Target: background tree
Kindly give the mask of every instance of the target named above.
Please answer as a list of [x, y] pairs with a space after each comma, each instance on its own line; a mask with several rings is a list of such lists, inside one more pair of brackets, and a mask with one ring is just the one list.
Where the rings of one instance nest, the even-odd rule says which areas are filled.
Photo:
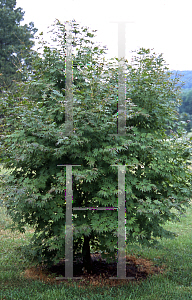
[[192, 128], [192, 115], [191, 115], [188, 113], [183, 112], [179, 114], [179, 118], [180, 122], [182, 122], [187, 132], [190, 132]]
[[16, 4], [16, 0], [1, 0], [0, 3], [0, 75], [0, 84], [1, 88], [9, 88], [12, 84], [13, 80], [18, 80], [22, 79], [21, 72], [17, 72], [21, 67], [22, 64], [30, 65], [30, 61], [29, 54], [31, 49], [34, 44], [34, 34], [38, 31], [34, 27], [34, 23], [32, 22], [28, 25], [20, 25], [20, 22], [23, 21], [24, 13], [21, 7], [15, 8]]
[[[26, 224], [32, 225], [36, 231], [27, 250], [35, 261], [50, 264], [56, 263], [65, 256], [65, 221], [66, 205], [65, 201], [66, 169], [56, 166], [63, 164], [82, 165], [73, 169], [73, 207], [117, 207], [118, 184], [117, 167], [110, 166], [116, 164], [127, 165], [125, 178], [126, 186], [126, 242], [130, 243], [135, 241], [149, 245], [155, 244], [157, 237], [173, 237], [174, 233], [164, 230], [163, 225], [168, 220], [177, 221], [188, 205], [191, 194], [191, 174], [188, 168], [188, 160], [190, 156], [190, 145], [187, 140], [183, 144], [177, 139], [183, 135], [180, 129], [168, 138], [166, 131], [172, 129], [177, 119], [177, 108], [180, 103], [179, 91], [166, 68], [162, 56], [151, 53], [149, 49], [141, 49], [136, 53], [133, 64], [125, 63], [127, 76], [126, 89], [126, 122], [127, 136], [109, 136], [117, 132], [117, 116], [118, 72], [117, 59], [106, 62], [102, 55], [105, 51], [91, 41], [92, 35], [87, 28], [80, 28], [73, 22], [73, 48], [77, 50], [73, 60], [74, 69], [73, 102], [74, 135], [65, 137], [65, 25], [57, 23], [56, 28], [58, 48], [44, 47], [43, 56], [33, 56], [32, 71], [28, 81], [19, 86], [17, 96], [22, 100], [18, 103], [14, 97], [15, 105], [8, 111], [13, 115], [17, 115], [17, 119], [10, 118], [10, 122], [17, 122], [17, 131], [5, 137], [3, 146], [7, 154], [3, 161], [6, 168], [12, 169], [11, 174], [4, 177], [2, 198], [13, 221], [13, 227], [23, 232]], [[91, 267], [90, 246], [94, 250], [101, 250], [103, 258], [114, 258], [117, 253], [117, 211], [96, 211], [90, 210], [73, 213], [73, 227], [74, 254], [82, 252], [85, 267], [90, 271]]]
[[183, 122], [184, 125], [187, 132], [190, 132], [192, 127], [192, 89], [182, 89], [180, 98], [181, 96], [182, 101], [181, 105], [178, 110], [179, 114], [179, 118], [181, 122]]
[[[31, 50], [34, 43], [34, 34], [38, 31], [34, 27], [34, 23], [32, 22], [28, 25], [20, 25], [20, 22], [23, 21], [24, 13], [21, 7], [16, 8], [16, 0], [1, 0], [0, 3], [0, 94], [1, 98], [0, 105], [0, 135], [5, 134], [7, 130], [12, 130], [11, 126], [6, 125], [7, 121], [7, 116], [6, 112], [7, 108], [4, 104], [4, 97], [12, 97], [12, 93], [14, 93], [14, 83], [26, 79], [25, 75], [21, 71], [22, 67], [30, 68], [31, 58]], [[11, 105], [11, 99], [10, 102], [8, 105]], [[5, 96], [5, 90], [7, 94]], [[0, 154], [1, 156], [4, 154]]]
[[191, 103], [192, 95], [192, 88], [191, 90], [192, 84], [192, 71], [189, 70], [185, 71], [179, 71], [174, 70], [172, 71], [171, 72], [171, 78], [173, 79], [179, 77], [177, 76], [181, 77], [182, 81], [180, 81], [175, 85], [181, 88], [180, 93], [181, 93], [180, 97], [182, 101], [181, 105], [178, 107], [179, 119], [182, 124], [183, 122], [184, 127], [187, 132], [190, 132], [192, 127], [191, 118], [192, 120], [192, 101]]

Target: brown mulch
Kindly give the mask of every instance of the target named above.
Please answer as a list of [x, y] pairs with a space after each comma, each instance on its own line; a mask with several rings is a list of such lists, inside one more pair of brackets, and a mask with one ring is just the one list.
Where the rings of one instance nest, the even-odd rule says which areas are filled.
[[74, 279], [70, 282], [66, 279], [56, 279], [56, 276], [60, 278], [65, 276], [65, 264], [64, 260], [50, 268], [42, 267], [33, 267], [24, 271], [22, 275], [26, 278], [36, 280], [40, 280], [47, 283], [56, 284], [64, 283], [68, 285], [73, 285], [74, 282], [78, 283], [78, 287], [87, 287], [88, 285], [97, 286], [118, 286], [127, 284], [129, 282], [133, 282], [138, 283], [146, 279], [150, 275], [161, 273], [164, 271], [164, 267], [158, 267], [154, 266], [150, 260], [139, 258], [132, 256], [126, 256], [126, 277], [134, 277], [134, 279], [109, 279], [109, 277], [117, 277], [117, 263], [115, 262], [107, 263], [105, 259], [102, 259], [100, 253], [95, 253], [91, 255], [93, 261], [92, 268], [92, 273], [88, 274], [83, 268], [83, 263], [81, 259], [74, 257], [73, 270], [73, 277], [82, 277], [82, 279]]

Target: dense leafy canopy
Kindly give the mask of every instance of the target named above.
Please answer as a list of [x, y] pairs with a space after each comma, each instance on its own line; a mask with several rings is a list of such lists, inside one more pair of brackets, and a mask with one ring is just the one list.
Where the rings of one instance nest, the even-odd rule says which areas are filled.
[[[91, 40], [93, 35], [86, 27], [78, 28], [78, 24], [73, 23], [73, 49], [77, 50], [73, 58], [73, 113], [74, 135], [65, 137], [65, 77], [66, 73], [65, 56], [65, 26], [58, 22], [56, 28], [58, 46], [54, 48], [43, 45], [43, 55], [34, 55], [29, 80], [18, 87], [17, 95], [11, 99], [14, 104], [10, 109], [10, 122], [16, 124], [15, 132], [4, 137], [2, 148], [7, 153], [3, 161], [6, 168], [13, 170], [4, 179], [3, 199], [16, 228], [23, 232], [25, 224], [30, 224], [36, 229], [28, 250], [34, 259], [52, 264], [65, 256], [65, 219], [66, 205], [65, 200], [66, 168], [56, 166], [65, 164], [82, 165], [78, 167], [73, 167], [73, 207], [117, 207], [118, 185], [117, 167], [111, 165], [126, 165], [125, 183], [126, 187], [126, 242], [155, 243], [157, 237], [170, 237], [175, 236], [161, 227], [168, 220], [177, 220], [180, 213], [184, 211], [189, 202], [191, 191], [191, 174], [188, 168], [188, 160], [190, 156], [190, 145], [188, 140], [182, 141], [182, 131], [174, 132], [173, 128], [178, 117], [177, 108], [180, 103], [179, 90], [166, 68], [162, 55], [157, 56], [148, 49], [137, 50], [132, 65], [125, 61], [127, 78], [126, 83], [126, 136], [109, 136], [117, 132], [118, 60], [106, 61], [103, 56], [104, 48], [94, 45]], [[117, 253], [117, 211], [97, 211], [90, 210], [73, 213], [74, 254], [84, 249], [83, 255], [89, 255], [90, 245], [95, 249], [103, 251], [102, 255], [108, 257]]]
[[21, 73], [17, 71], [20, 69], [22, 64], [27, 62], [27, 57], [29, 62], [29, 52], [34, 43], [33, 39], [35, 34], [37, 30], [32, 22], [28, 25], [21, 26], [20, 23], [23, 19], [24, 13], [21, 7], [15, 8], [16, 4], [16, 0], [2, 0], [0, 3], [0, 76], [0, 89], [5, 88], [9, 88], [12, 84], [13, 80], [17, 80], [21, 78]]
[[[14, 128], [12, 127], [4, 125], [7, 123], [7, 106], [3, 104], [5, 103], [3, 98], [8, 96], [3, 94], [5, 91], [9, 91], [9, 95], [11, 98], [15, 88], [15, 83], [26, 79], [23, 72], [21, 72], [24, 66], [28, 69], [30, 68], [31, 60], [31, 50], [34, 43], [34, 35], [37, 31], [32, 22], [28, 25], [25, 24], [24, 26], [20, 25], [20, 22], [23, 21], [24, 13], [21, 7], [16, 8], [16, 0], [1, 0], [0, 3], [0, 92], [1, 96], [0, 109], [0, 134], [8, 132]], [[12, 101], [10, 100], [9, 104], [6, 104], [10, 106]]]

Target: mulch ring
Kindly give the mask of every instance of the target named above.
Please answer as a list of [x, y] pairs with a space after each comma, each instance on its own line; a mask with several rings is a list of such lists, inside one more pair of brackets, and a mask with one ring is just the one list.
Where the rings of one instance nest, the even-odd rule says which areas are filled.
[[65, 276], [65, 261], [63, 260], [58, 263], [50, 268], [46, 268], [45, 266], [33, 267], [24, 271], [23, 273], [24, 277], [29, 279], [40, 280], [47, 283], [55, 284], [65, 283], [68, 285], [73, 285], [73, 281], [77, 282], [79, 287], [85, 287], [89, 285], [98, 286], [117, 286], [124, 285], [131, 281], [139, 283], [141, 281], [146, 279], [150, 275], [161, 273], [164, 271], [164, 267], [157, 267], [149, 260], [141, 258], [137, 258], [133, 256], [126, 256], [126, 277], [134, 277], [134, 279], [109, 279], [109, 277], [117, 277], [117, 263], [115, 262], [107, 263], [105, 258], [103, 260], [100, 253], [95, 253], [91, 255], [93, 261], [92, 268], [92, 273], [88, 274], [83, 268], [83, 263], [81, 259], [74, 257], [73, 268], [73, 277], [82, 277], [82, 279], [72, 279], [70, 283], [68, 279], [56, 279], [56, 276], [60, 278]]

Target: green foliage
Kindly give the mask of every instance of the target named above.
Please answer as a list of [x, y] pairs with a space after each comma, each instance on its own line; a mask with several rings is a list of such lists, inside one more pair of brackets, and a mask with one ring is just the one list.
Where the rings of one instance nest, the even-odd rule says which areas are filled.
[[183, 101], [181, 106], [180, 107], [180, 113], [184, 113], [183, 112], [190, 114], [188, 115], [192, 115], [192, 89], [188, 89], [186, 90], [182, 90], [181, 97], [182, 97], [182, 101]]
[[24, 13], [20, 7], [15, 9], [16, 4], [16, 0], [2, 0], [0, 3], [0, 66], [0, 83], [1, 89], [8, 88], [12, 85], [13, 80], [20, 80], [22, 76], [19, 70], [25, 62], [29, 62], [29, 53], [31, 48], [34, 44], [33, 38], [37, 30], [32, 22], [28, 25], [21, 26], [20, 23], [23, 19]]
[[182, 122], [187, 132], [190, 132], [192, 128], [192, 115], [191, 115], [188, 113], [183, 112], [179, 114], [179, 117], [181, 124]]
[[182, 89], [181, 94], [182, 103], [180, 107], [179, 108], [179, 118], [180, 120], [183, 124], [187, 132], [190, 132], [192, 128], [192, 89]]
[[[174, 233], [165, 230], [162, 226], [168, 220], [177, 220], [188, 205], [191, 193], [191, 174], [188, 168], [188, 161], [190, 157], [190, 142], [178, 140], [182, 135], [181, 129], [167, 137], [166, 132], [172, 130], [177, 119], [177, 108], [180, 103], [179, 90], [176, 86], [176, 81], [171, 79], [161, 55], [157, 56], [148, 49], [141, 49], [136, 53], [133, 64], [125, 63], [127, 76], [126, 87], [126, 136], [109, 136], [117, 132], [117, 112], [118, 76], [117, 59], [106, 62], [102, 55], [105, 51], [91, 42], [92, 35], [87, 28], [78, 29], [78, 24], [73, 23], [73, 47], [76, 51], [73, 61], [73, 113], [74, 135], [65, 137], [65, 77], [66, 73], [65, 56], [65, 26], [58, 22], [56, 28], [58, 47], [43, 46], [43, 55], [33, 55], [32, 71], [29, 75], [29, 80], [18, 86], [17, 94], [10, 100], [15, 104], [9, 107], [9, 122], [15, 126], [15, 131], [3, 138], [2, 151], [7, 151], [3, 162], [8, 169], [13, 169], [8, 175], [3, 177], [3, 200], [13, 221], [13, 227], [23, 232], [26, 224], [33, 225], [35, 232], [29, 247], [34, 259], [52, 264], [65, 256], [65, 222], [66, 204], [65, 199], [66, 169], [57, 165], [69, 164], [82, 166], [72, 168], [73, 178], [73, 207], [117, 207], [118, 191], [118, 168], [110, 165], [127, 165], [125, 178], [126, 188], [126, 243], [137, 241], [148, 245], [155, 243], [157, 237], [173, 237]], [[103, 251], [103, 256], [112, 257], [117, 253], [117, 211], [86, 210], [73, 213], [74, 254], [82, 248], [82, 235], [90, 235], [90, 244]], [[4, 99], [5, 105], [10, 101], [8, 94]]]
[[[24, 13], [21, 8], [15, 8], [16, 4], [16, 0], [2, 0], [0, 3], [0, 92], [2, 99], [0, 103], [0, 134], [6, 134], [7, 131], [13, 130], [13, 128], [7, 125], [7, 107], [5, 106], [4, 97], [8, 97], [3, 93], [9, 90], [10, 97], [14, 97], [15, 89], [17, 90], [15, 83], [22, 80], [26, 80], [26, 76], [22, 70], [24, 68], [29, 69], [31, 62], [31, 50], [34, 43], [34, 35], [37, 31], [32, 22], [28, 25], [26, 24], [22, 26], [20, 23], [23, 19]], [[11, 101], [7, 105], [11, 106]]]
[[192, 76], [192, 71], [188, 71], [172, 71], [171, 74], [172, 72], [171, 78], [176, 78], [181, 77], [182, 81], [176, 84], [181, 87], [180, 97], [182, 101], [181, 105], [178, 108], [179, 117], [179, 121], [184, 127], [187, 132], [190, 132], [192, 128], [192, 122], [191, 124], [192, 116], [192, 79], [191, 74]]

